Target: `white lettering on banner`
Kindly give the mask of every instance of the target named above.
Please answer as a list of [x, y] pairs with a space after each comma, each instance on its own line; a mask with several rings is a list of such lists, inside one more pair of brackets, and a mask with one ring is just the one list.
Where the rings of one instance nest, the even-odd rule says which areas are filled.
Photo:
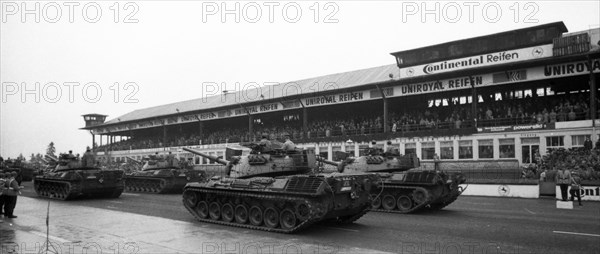
[[550, 57], [552, 56], [552, 44], [548, 44], [544, 45], [513, 50], [492, 53], [488, 54], [462, 58], [440, 62], [431, 63], [427, 64], [408, 67], [400, 69], [400, 78], [421, 76], [460, 70], [497, 64], [512, 63], [520, 61]]

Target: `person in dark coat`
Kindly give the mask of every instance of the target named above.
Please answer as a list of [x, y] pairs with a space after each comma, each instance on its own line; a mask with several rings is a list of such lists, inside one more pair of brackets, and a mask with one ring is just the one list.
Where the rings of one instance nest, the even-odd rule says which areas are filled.
[[20, 193], [20, 187], [17, 182], [15, 178], [16, 178], [17, 174], [16, 172], [12, 172], [10, 177], [8, 181], [6, 182], [5, 186], [6, 188], [3, 195], [5, 196], [5, 205], [4, 209], [5, 217], [10, 218], [18, 218], [13, 213], [16, 206], [17, 201], [17, 197]]
[[5, 174], [0, 172], [0, 215], [3, 215], [4, 213], [4, 209], [5, 199], [4, 192], [6, 192], [6, 182], [8, 178], [7, 178]]
[[594, 147], [593, 146], [592, 142], [589, 137], [586, 137], [586, 140], [584, 142], [584, 147], [586, 150], [590, 150]]

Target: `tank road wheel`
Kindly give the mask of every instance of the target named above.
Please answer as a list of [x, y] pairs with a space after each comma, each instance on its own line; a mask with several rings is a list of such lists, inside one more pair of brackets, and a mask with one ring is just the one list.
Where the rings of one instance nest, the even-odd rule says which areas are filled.
[[288, 230], [286, 229], [291, 229], [295, 227], [296, 225], [296, 217], [293, 211], [289, 209], [285, 209], [281, 212], [280, 217], [280, 223], [282, 228]]
[[256, 226], [260, 226], [262, 224], [263, 220], [263, 212], [261, 208], [257, 206], [252, 206], [249, 211], [249, 219], [251, 224]]
[[426, 191], [420, 190], [414, 190], [413, 193], [413, 198], [416, 204], [421, 204], [427, 201], [427, 193], [424, 192]]
[[279, 224], [279, 213], [276, 208], [272, 207], [270, 207], [266, 209], [264, 213], [264, 224], [268, 227], [272, 228], [276, 228]]
[[209, 215], [211, 219], [215, 220], [219, 220], [219, 219], [221, 216], [221, 209], [220, 205], [216, 202], [211, 202], [209, 206]]
[[302, 221], [304, 221], [308, 219], [310, 214], [310, 209], [307, 203], [298, 203], [300, 204], [296, 205], [296, 212], [295, 214], [298, 219]]
[[396, 205], [396, 199], [391, 195], [385, 195], [382, 200], [382, 205], [385, 210], [391, 210], [395, 209]]
[[209, 214], [208, 210], [208, 206], [207, 202], [203, 201], [199, 201], [197, 205], [196, 210], [200, 218], [204, 219], [208, 218]]
[[186, 191], [183, 196], [185, 197], [183, 197], [185, 204], [189, 207], [194, 207], [197, 203], [198, 199], [197, 198], [196, 193], [195, 193], [191, 191]]
[[408, 196], [404, 195], [403, 195], [398, 198], [397, 203], [398, 209], [401, 211], [406, 211], [412, 208], [412, 201]]
[[248, 209], [245, 205], [241, 204], [239, 205], [237, 205], [235, 209], [235, 221], [240, 224], [245, 224], [247, 223], [249, 218]]
[[374, 209], [379, 209], [381, 205], [381, 199], [379, 195], [377, 195], [373, 194], [372, 196], [371, 194], [372, 203], [371, 208]]
[[225, 203], [221, 208], [221, 216], [223, 220], [224, 221], [228, 222], [232, 222], [234, 219], [234, 210], [232, 205], [228, 203]]

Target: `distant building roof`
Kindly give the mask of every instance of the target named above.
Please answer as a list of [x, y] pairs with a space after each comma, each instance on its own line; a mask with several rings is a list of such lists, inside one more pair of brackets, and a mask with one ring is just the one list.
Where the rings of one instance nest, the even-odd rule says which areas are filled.
[[[239, 91], [233, 92], [225, 96], [221, 94], [208, 97], [179, 102], [147, 108], [139, 109], [115, 118], [102, 124], [107, 125], [176, 114], [214, 109], [237, 105], [239, 103], [258, 102], [263, 99], [257, 94], [258, 90], [265, 100], [270, 100], [292, 96], [303, 95], [309, 96], [316, 92], [322, 92], [324, 88], [347, 89], [385, 81], [391, 81], [390, 74], [395, 78], [399, 77], [398, 67], [394, 64], [322, 76], [270, 86], [265, 86], [259, 89], [250, 89], [244, 92]], [[246, 100], [245, 98], [251, 96], [257, 98], [253, 100]]]

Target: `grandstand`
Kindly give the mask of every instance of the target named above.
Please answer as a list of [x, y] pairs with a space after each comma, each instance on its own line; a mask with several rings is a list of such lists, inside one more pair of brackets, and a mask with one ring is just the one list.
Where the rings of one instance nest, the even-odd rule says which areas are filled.
[[157, 152], [172, 152], [198, 165], [211, 164], [206, 160], [182, 151], [181, 147], [193, 147], [221, 157], [226, 146], [259, 139], [262, 133], [269, 133], [273, 139], [280, 139], [287, 132], [298, 146], [315, 148], [316, 152], [332, 160], [336, 151], [349, 151], [359, 155], [372, 139], [383, 145], [389, 139], [403, 154], [414, 153], [427, 165], [433, 161], [434, 152], [438, 154], [443, 162], [516, 162], [521, 165], [537, 161], [548, 149], [582, 147], [586, 136], [598, 141], [596, 132], [598, 75], [600, 71], [600, 28], [570, 33], [561, 21], [547, 24], [392, 53], [397, 63], [366, 69], [329, 75], [243, 91], [220, 93], [204, 98], [137, 110], [104, 122], [95, 122], [83, 128], [100, 137], [95, 148], [100, 158], [114, 162], [125, 161], [126, 156], [137, 158]]

